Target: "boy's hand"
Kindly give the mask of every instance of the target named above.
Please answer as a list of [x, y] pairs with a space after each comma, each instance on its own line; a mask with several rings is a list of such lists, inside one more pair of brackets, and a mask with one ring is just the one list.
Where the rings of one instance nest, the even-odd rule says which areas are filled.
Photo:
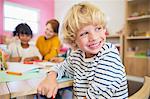
[[50, 72], [46, 78], [40, 83], [37, 89], [38, 93], [42, 95], [46, 95], [49, 99], [51, 97], [55, 98], [56, 95], [58, 90], [58, 84], [56, 80], [56, 75], [58, 75], [54, 72]]

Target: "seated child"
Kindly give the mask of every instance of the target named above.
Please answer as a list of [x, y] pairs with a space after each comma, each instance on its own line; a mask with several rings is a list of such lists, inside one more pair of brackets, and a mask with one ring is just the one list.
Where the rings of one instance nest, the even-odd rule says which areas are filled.
[[42, 58], [42, 57], [39, 51], [36, 46], [32, 45], [29, 44], [29, 42], [31, 39], [33, 35], [32, 32], [31, 28], [25, 23], [20, 23], [22, 24], [17, 25], [17, 27], [16, 27], [14, 32], [13, 33], [14, 35], [12, 36], [18, 36], [19, 40], [11, 43], [8, 45], [8, 49], [10, 54], [10, 61], [17, 62], [18, 62], [25, 61], [23, 62], [30, 61], [41, 60]]
[[71, 53], [65, 60], [65, 61], [55, 66], [53, 66], [45, 78], [39, 85], [37, 89], [38, 93], [44, 95], [46, 95], [49, 99], [50, 97], [55, 98], [56, 95], [59, 88], [59, 84], [56, 79], [60, 79], [64, 76], [68, 76], [67, 77], [73, 78], [73, 99], [127, 99], [128, 97], [127, 79], [126, 78], [125, 68], [121, 61], [118, 50], [117, 49], [114, 44], [108, 43], [106, 41], [106, 19], [104, 14], [98, 7], [87, 2], [83, 2], [83, 3], [76, 4], [70, 9], [63, 22], [62, 29], [62, 30], [64, 41], [74, 48], [76, 48], [76, 50], [72, 52]]

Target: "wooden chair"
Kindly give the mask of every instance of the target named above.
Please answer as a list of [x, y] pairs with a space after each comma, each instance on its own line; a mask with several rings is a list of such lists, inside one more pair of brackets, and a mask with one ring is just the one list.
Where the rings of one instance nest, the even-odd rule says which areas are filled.
[[134, 94], [127, 99], [149, 99], [150, 93], [150, 77], [146, 76], [144, 78], [144, 82], [142, 88]]

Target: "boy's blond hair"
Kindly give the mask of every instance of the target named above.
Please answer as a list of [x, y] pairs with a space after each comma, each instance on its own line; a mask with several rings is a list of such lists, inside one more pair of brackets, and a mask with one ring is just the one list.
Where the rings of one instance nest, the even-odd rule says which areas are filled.
[[99, 25], [105, 27], [105, 17], [103, 12], [96, 6], [87, 2], [83, 2], [78, 4], [77, 4], [72, 7], [67, 14], [65, 18], [63, 23], [62, 30], [64, 41], [65, 42], [72, 46], [74, 48], [78, 48], [78, 47], [75, 42], [76, 36], [76, 32], [86, 25], [91, 24], [95, 25]]

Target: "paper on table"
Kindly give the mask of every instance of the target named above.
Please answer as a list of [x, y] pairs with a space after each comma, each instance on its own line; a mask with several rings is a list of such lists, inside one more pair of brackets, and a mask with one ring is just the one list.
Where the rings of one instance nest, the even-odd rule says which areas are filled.
[[46, 62], [37, 62], [34, 64], [44, 67], [50, 67], [57, 64], [58, 63]]
[[26, 64], [15, 62], [9, 62], [7, 63], [8, 65], [8, 70], [7, 71], [15, 72], [19, 72], [22, 73], [36, 69], [43, 67], [42, 66], [34, 64]]
[[1, 73], [0, 71], [0, 83], [7, 82], [15, 81], [24, 80], [35, 78], [47, 76], [46, 75], [44, 72], [30, 72], [22, 73], [24, 74], [20, 76], [12, 75], [7, 75], [7, 72], [6, 74], [3, 70]]

